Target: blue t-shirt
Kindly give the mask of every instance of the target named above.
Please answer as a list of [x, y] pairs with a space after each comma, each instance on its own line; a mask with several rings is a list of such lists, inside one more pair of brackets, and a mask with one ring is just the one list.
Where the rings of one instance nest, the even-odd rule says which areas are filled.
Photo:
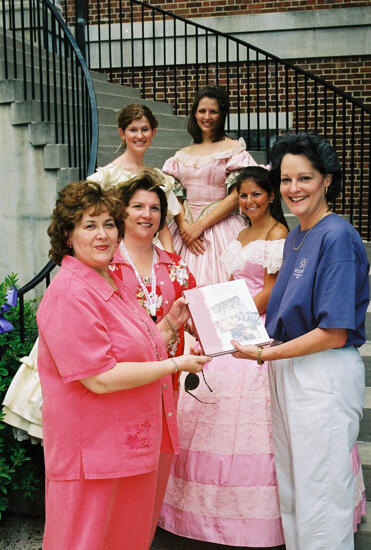
[[335, 214], [331, 214], [319, 221], [307, 234], [297, 226], [287, 237], [284, 250], [282, 266], [279, 273], [268, 304], [266, 320], [266, 327], [270, 337], [283, 342], [291, 340], [317, 328], [345, 328], [348, 332], [346, 346], [361, 346], [365, 341], [365, 317], [369, 301], [369, 284], [368, 279], [369, 265], [364, 245], [358, 233], [351, 224]]

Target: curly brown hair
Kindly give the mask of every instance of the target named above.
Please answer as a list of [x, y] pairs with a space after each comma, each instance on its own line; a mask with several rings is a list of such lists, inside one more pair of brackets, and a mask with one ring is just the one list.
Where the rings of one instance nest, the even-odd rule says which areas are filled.
[[93, 217], [107, 211], [114, 220], [118, 231], [119, 240], [122, 238], [124, 231], [124, 219], [123, 206], [121, 202], [112, 190], [102, 190], [99, 184], [94, 182], [81, 181], [71, 183], [64, 188], [60, 193], [51, 217], [51, 223], [48, 228], [47, 232], [50, 238], [51, 246], [49, 253], [49, 257], [59, 266], [62, 260], [65, 255], [73, 255], [72, 249], [67, 246], [67, 241], [70, 233], [78, 222], [82, 219], [83, 215], [88, 209]]

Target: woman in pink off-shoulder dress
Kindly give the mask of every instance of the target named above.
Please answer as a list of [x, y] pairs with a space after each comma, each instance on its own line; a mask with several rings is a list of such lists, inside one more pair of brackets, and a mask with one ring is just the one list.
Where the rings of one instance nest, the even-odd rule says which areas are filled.
[[236, 176], [234, 172], [248, 166], [257, 164], [253, 158], [246, 150], [244, 140], [235, 141], [226, 136], [224, 129], [225, 120], [228, 110], [228, 101], [224, 89], [219, 87], [206, 87], [197, 93], [188, 122], [188, 130], [193, 139], [193, 144], [179, 151], [164, 163], [163, 172], [174, 177], [178, 183], [174, 190], [183, 205], [182, 212], [175, 217], [175, 221], [170, 226], [172, 233], [174, 251], [181, 256], [195, 277], [198, 285], [203, 285], [227, 280], [226, 272], [220, 261], [221, 254], [235, 237], [246, 225], [243, 219], [238, 213], [238, 194], [233, 185]]
[[[174, 458], [168, 485], [160, 517], [160, 526], [180, 536], [232, 546], [257, 547], [274, 547], [284, 544], [272, 445], [269, 387], [266, 367], [257, 368], [256, 361], [240, 361], [229, 355], [213, 358], [204, 372], [212, 393], [201, 383], [194, 393], [203, 403], [181, 390], [178, 408], [178, 422], [180, 438], [180, 454]], [[268, 171], [262, 167], [251, 166], [241, 171], [234, 189], [242, 213], [248, 216], [249, 224], [237, 230], [233, 239], [224, 246], [224, 252], [219, 260], [219, 280], [211, 264], [209, 269], [204, 265], [204, 281], [213, 276], [215, 281], [226, 280], [231, 276], [244, 279], [254, 297], [259, 313], [264, 316], [270, 292], [281, 264], [284, 239], [288, 232], [281, 207], [279, 194], [275, 194], [268, 181]], [[205, 256], [201, 255], [196, 258], [199, 262]]]

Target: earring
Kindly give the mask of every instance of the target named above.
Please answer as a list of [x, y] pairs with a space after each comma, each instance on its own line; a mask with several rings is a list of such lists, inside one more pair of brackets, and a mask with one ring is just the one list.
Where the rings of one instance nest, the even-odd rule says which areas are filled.
[[69, 238], [66, 243], [67, 247], [72, 249], [72, 242]]
[[126, 144], [125, 140], [121, 138], [119, 144], [115, 150], [114, 153], [118, 153], [118, 152], [126, 149]]

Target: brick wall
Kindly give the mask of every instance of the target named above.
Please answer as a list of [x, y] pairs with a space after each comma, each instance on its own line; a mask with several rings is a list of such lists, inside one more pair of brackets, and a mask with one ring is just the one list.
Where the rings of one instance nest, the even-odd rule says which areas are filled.
[[[186, 114], [192, 102], [197, 85], [201, 87], [218, 83], [229, 89], [230, 111], [234, 114], [239, 106], [243, 113], [250, 113], [250, 130], [242, 125], [249, 149], [265, 149], [264, 117], [266, 112], [290, 113], [290, 131], [312, 131], [324, 135], [335, 147], [342, 164], [346, 182], [352, 182], [343, 197], [345, 212], [349, 213], [351, 206], [355, 207], [357, 215], [356, 227], [365, 233], [367, 222], [366, 213], [362, 214], [358, 209], [359, 203], [368, 204], [368, 189], [366, 184], [369, 172], [368, 158], [369, 148], [362, 143], [360, 110], [353, 111], [350, 104], [345, 104], [339, 96], [334, 103], [334, 95], [332, 91], [325, 92], [321, 85], [316, 86], [303, 76], [296, 77], [293, 70], [286, 71], [283, 65], [279, 65], [277, 71], [274, 62], [249, 65], [249, 69], [243, 63], [238, 67], [231, 64], [227, 67], [221, 63], [218, 67], [218, 80], [216, 80], [216, 65], [209, 67], [208, 76], [205, 66], [178, 67], [175, 80], [173, 67], [156, 67], [155, 72], [151, 68], [134, 70], [134, 86], [142, 88], [144, 83], [143, 96], [147, 99], [153, 99], [153, 91], [155, 87], [157, 100], [170, 102], [176, 106], [179, 114]], [[347, 58], [296, 60], [296, 65], [323, 78], [364, 102], [369, 101], [371, 86], [371, 60], [357, 57]], [[120, 69], [111, 74], [114, 82], [132, 85], [131, 74], [122, 74]], [[260, 128], [262, 137], [261, 142], [257, 144], [256, 115], [258, 111], [263, 115], [263, 121]], [[364, 123], [364, 130], [370, 135], [370, 116]], [[356, 125], [356, 130], [353, 136], [350, 130], [353, 121]], [[342, 201], [337, 202], [337, 210], [342, 211]], [[257, 69], [259, 73], [259, 86], [256, 79]], [[287, 131], [281, 125], [280, 132]], [[360, 184], [361, 180], [364, 184], [362, 191]], [[286, 82], [289, 86], [286, 94]]]
[[[255, 63], [251, 63], [248, 73], [241, 64], [239, 70], [241, 77], [239, 92], [237, 85], [237, 68], [232, 65], [229, 66], [229, 75], [227, 80], [227, 69], [224, 63], [218, 66], [218, 83], [215, 64], [210, 66], [208, 76], [205, 66], [199, 65], [197, 75], [195, 67], [191, 65], [188, 69], [181, 67], [177, 70], [175, 83], [173, 67], [156, 67], [156, 99], [177, 104], [178, 114], [187, 114], [187, 106], [191, 105], [197, 82], [199, 87], [217, 84], [230, 88], [231, 112], [235, 111], [238, 95], [242, 105], [247, 108], [247, 92], [250, 91], [250, 108], [254, 108], [256, 83], [256, 70]], [[371, 57], [346, 57], [319, 59], [297, 59], [293, 64], [331, 83], [352, 96], [367, 104], [371, 104]], [[147, 68], [144, 74], [140, 69], [135, 71], [135, 87], [142, 88], [144, 83], [144, 96], [148, 98], [152, 97], [154, 84], [152, 68]], [[132, 84], [130, 71], [122, 73], [120, 69], [114, 69], [112, 73], [112, 82], [121, 83], [122, 76], [124, 84], [131, 86]], [[263, 91], [265, 79], [265, 65], [260, 64], [261, 86]], [[272, 84], [275, 73], [274, 65], [271, 61], [269, 67], [269, 78]], [[283, 69], [279, 74], [280, 83], [284, 80]], [[280, 101], [284, 99], [283, 89], [280, 93]], [[275, 100], [272, 94], [269, 101]], [[272, 85], [270, 85], [270, 95], [272, 92]], [[291, 82], [293, 77], [289, 77]]]
[[[268, 1], [248, 0], [172, 0], [150, 0], [149, 3], [154, 6], [186, 18], [250, 14], [259, 14], [286, 11], [301, 11], [327, 9], [366, 7], [370, 5], [369, 0], [272, 0]], [[103, 1], [89, 0], [88, 4], [90, 24], [98, 21], [98, 12], [101, 21], [107, 21], [109, 17], [108, 3]], [[111, 12], [110, 16], [112, 21], [117, 21], [121, 10], [123, 17], [129, 17], [129, 2], [125, 0], [111, 0]], [[75, 9], [75, 0], [68, 0], [63, 2], [64, 10], [68, 15], [68, 21], [73, 21]], [[140, 17], [140, 8], [135, 6], [135, 13]]]
[[[221, 64], [209, 66], [208, 74], [204, 66], [177, 67], [175, 76], [174, 67], [138, 68], [134, 69], [134, 83], [129, 71], [122, 73], [120, 69], [113, 69], [111, 75], [112, 81], [143, 88], [143, 94], [146, 99], [153, 99], [154, 88], [156, 92], [155, 99], [175, 104], [179, 114], [186, 114], [196, 89], [207, 84], [219, 84], [228, 87], [232, 114], [237, 111], [238, 105], [243, 112], [252, 114], [271, 112], [290, 113], [291, 129], [295, 131], [314, 131], [325, 135], [335, 146], [343, 166], [346, 182], [352, 182], [343, 197], [346, 213], [353, 205], [357, 208], [361, 201], [365, 206], [368, 202], [368, 189], [366, 185], [361, 191], [360, 182], [366, 182], [369, 175], [369, 164], [364, 161], [361, 167], [362, 153], [369, 159], [369, 144], [365, 147], [361, 136], [362, 123], [366, 135], [370, 135], [370, 117], [361, 123], [358, 109], [354, 111], [338, 99], [334, 105], [334, 96], [332, 92], [325, 94], [321, 86], [316, 87], [302, 76], [296, 77], [290, 69], [287, 73], [281, 64], [277, 71], [274, 62], [266, 64], [250, 64], [249, 69], [242, 63], [238, 66]], [[276, 0], [255, 2], [243, 0], [161, 1], [152, 0], [151, 4], [176, 13], [184, 17], [190, 17], [272, 12], [364, 7], [369, 5], [369, 0], [359, 1], [323, 0], [304, 0], [290, 1]], [[370, 104], [371, 90], [371, 60], [369, 56], [347, 56], [330, 58], [289, 60], [294, 64], [322, 78], [363, 102]], [[89, 0], [89, 15], [90, 23], [97, 21], [99, 16], [101, 22], [118, 20], [120, 10], [124, 19], [129, 17], [127, 0], [112, 0], [110, 13], [106, 3], [99, 3]], [[356, 227], [362, 231], [366, 228], [366, 214], [357, 209]], [[247, 138], [251, 140], [247, 147], [256, 149], [254, 130], [247, 132]], [[350, 130], [352, 122], [358, 124], [355, 135], [351, 137]], [[68, 2], [69, 16], [73, 17], [74, 1]], [[264, 131], [261, 142], [258, 147], [264, 150]], [[137, 6], [134, 14], [140, 17], [141, 11]], [[257, 69], [260, 75], [258, 86], [256, 81]], [[287, 81], [290, 85], [288, 93], [285, 87]], [[338, 202], [337, 207], [341, 211], [342, 204]], [[308, 107], [304, 108], [306, 98]], [[323, 122], [326, 117], [327, 125]]]
[[266, 1], [250, 0], [202, 0], [196, 1], [150, 0], [152, 5], [188, 18], [211, 16], [238, 15], [245, 14], [258, 14], [272, 12], [313, 10], [335, 8], [340, 8], [368, 6], [369, 0], [270, 0]]

